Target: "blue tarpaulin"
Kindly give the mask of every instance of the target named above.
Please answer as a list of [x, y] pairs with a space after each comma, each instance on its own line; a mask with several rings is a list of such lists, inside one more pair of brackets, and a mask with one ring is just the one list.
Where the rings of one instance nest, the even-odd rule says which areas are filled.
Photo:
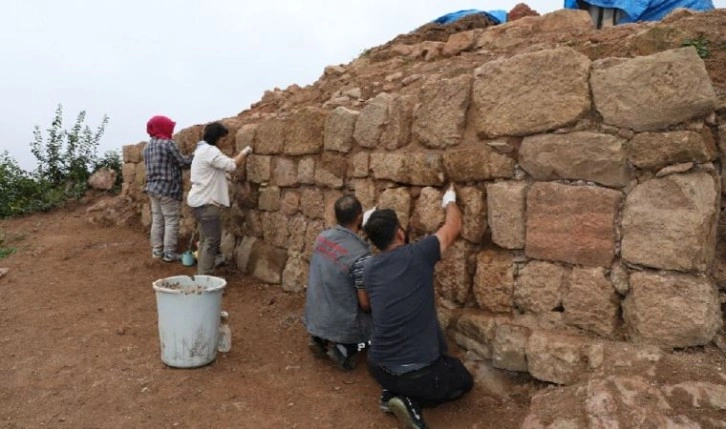
[[491, 19], [497, 24], [507, 23], [507, 12], [503, 10], [484, 11], [473, 9], [462, 10], [444, 15], [434, 20], [433, 22], [439, 24], [448, 24], [471, 14], [481, 14], [485, 15]]
[[[583, 0], [583, 2], [597, 7], [619, 9], [623, 11], [622, 17], [619, 19], [618, 24], [642, 21], [656, 21], [660, 20], [673, 10], [677, 8], [685, 8], [700, 11], [705, 11], [715, 9], [711, 0]], [[564, 8], [571, 9], [579, 9], [577, 0], [564, 0]]]

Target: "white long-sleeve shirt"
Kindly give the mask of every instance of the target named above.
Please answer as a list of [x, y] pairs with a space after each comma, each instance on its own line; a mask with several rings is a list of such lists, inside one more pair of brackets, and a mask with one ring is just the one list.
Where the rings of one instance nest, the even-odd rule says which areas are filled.
[[187, 197], [187, 204], [192, 208], [210, 204], [228, 207], [230, 205], [226, 173], [235, 171], [237, 166], [234, 160], [221, 152], [216, 146], [210, 145], [204, 141], [200, 141], [195, 149], [194, 156], [191, 166], [191, 189]]

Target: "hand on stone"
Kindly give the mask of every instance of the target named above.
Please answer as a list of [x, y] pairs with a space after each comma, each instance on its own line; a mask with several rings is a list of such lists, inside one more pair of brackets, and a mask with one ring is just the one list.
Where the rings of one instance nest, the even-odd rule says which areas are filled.
[[243, 155], [247, 155], [251, 153], [252, 152], [252, 148], [250, 146], [246, 146], [241, 152]]
[[377, 210], [377, 207], [375, 205], [374, 207], [368, 210], [363, 213], [362, 226], [365, 227], [372, 213]]
[[442, 208], [446, 208], [450, 203], [456, 203], [456, 192], [455, 192], [453, 184], [451, 184], [448, 189], [444, 194], [442, 198]]

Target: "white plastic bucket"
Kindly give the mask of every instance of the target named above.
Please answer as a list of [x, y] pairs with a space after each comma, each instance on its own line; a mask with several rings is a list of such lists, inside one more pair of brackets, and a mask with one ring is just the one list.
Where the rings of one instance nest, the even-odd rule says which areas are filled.
[[209, 364], [216, 358], [222, 297], [222, 293], [227, 281], [218, 277], [203, 275], [188, 276], [180, 275], [157, 280], [153, 284], [156, 295], [161, 352], [161, 359], [166, 365], [182, 368], [193, 368]]

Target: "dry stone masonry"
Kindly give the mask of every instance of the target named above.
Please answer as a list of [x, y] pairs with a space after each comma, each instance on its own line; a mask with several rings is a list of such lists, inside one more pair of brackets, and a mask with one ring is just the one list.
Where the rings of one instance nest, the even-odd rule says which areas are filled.
[[[223, 149], [231, 155], [249, 144], [255, 149], [246, 164], [246, 178], [233, 174], [233, 204], [227, 215], [223, 248], [238, 269], [293, 293], [304, 291], [312, 245], [318, 232], [334, 223], [331, 204], [344, 193], [354, 193], [366, 207], [394, 208], [414, 240], [437, 230], [445, 217], [439, 203], [445, 185], [455, 183], [464, 217], [461, 237], [438, 264], [435, 280], [440, 317], [469, 358], [489, 361], [498, 368], [529, 373], [540, 380], [567, 385], [585, 380], [585, 374], [607, 367], [608, 359], [651, 364], [662, 350], [711, 343], [723, 325], [722, 301], [726, 274], [717, 257], [726, 234], [719, 224], [722, 202], [721, 164], [726, 150], [726, 121], [703, 61], [692, 46], [635, 57], [594, 59], [570, 47], [538, 45], [511, 56], [494, 53], [522, 43], [508, 25], [454, 35], [447, 43], [390, 47], [399, 67], [370, 85], [354, 86], [363, 59], [327, 71], [321, 81], [333, 97], [312, 99], [299, 87], [267, 94], [257, 109], [223, 121], [234, 131]], [[579, 12], [567, 11], [551, 16], [522, 19], [545, 35], [554, 24], [578, 34], [590, 31], [591, 22]], [[141, 144], [124, 147], [124, 193], [139, 196], [144, 180]], [[641, 382], [612, 376], [582, 387], [593, 401]], [[200, 126], [181, 131], [175, 138], [189, 154], [200, 134]], [[467, 67], [441, 59], [476, 51], [480, 60]], [[424, 63], [439, 64], [415, 75], [406, 66], [416, 51]], [[188, 233], [194, 225], [187, 215], [183, 226]], [[654, 392], [653, 408], [666, 392]], [[544, 404], [558, 399], [543, 396], [537, 400]]]

